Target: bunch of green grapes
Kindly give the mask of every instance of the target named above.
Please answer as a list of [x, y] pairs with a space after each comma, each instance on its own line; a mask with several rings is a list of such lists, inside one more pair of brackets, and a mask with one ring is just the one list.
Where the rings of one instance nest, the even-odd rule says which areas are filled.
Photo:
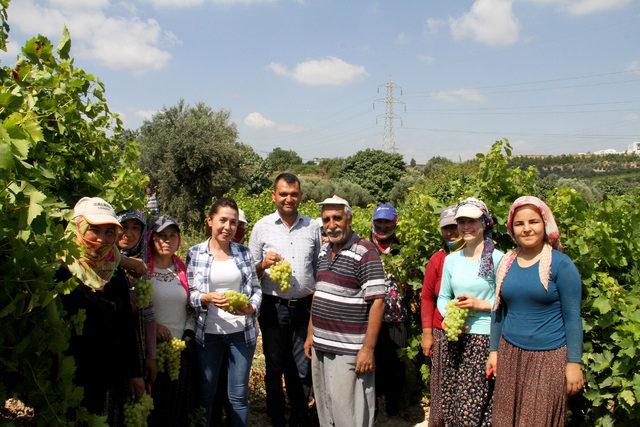
[[169, 378], [173, 381], [178, 379], [180, 371], [181, 352], [186, 348], [186, 344], [183, 340], [173, 337], [171, 341], [158, 343], [157, 348], [157, 355], [156, 353], [157, 361], [158, 371], [163, 372], [167, 371]]
[[279, 287], [282, 292], [288, 291], [291, 287], [291, 279], [292, 271], [291, 264], [287, 260], [283, 260], [270, 267], [269, 274], [270, 279], [274, 282], [279, 284]]
[[465, 325], [465, 320], [470, 311], [468, 308], [462, 308], [455, 306], [456, 301], [455, 299], [448, 302], [446, 308], [446, 315], [444, 319], [445, 326], [444, 328], [448, 341], [457, 342], [461, 333], [462, 333]]
[[224, 293], [224, 294], [228, 301], [229, 305], [226, 311], [234, 313], [242, 312], [248, 303], [248, 299], [249, 299], [247, 295], [243, 293], [235, 291], [228, 291]]
[[139, 400], [125, 403], [123, 411], [125, 427], [147, 427], [147, 419], [153, 407], [153, 400], [149, 394], [144, 393]]
[[152, 301], [153, 289], [151, 280], [144, 277], [141, 277], [136, 281], [134, 286], [136, 294], [136, 300], [138, 308], [145, 308], [149, 306]]

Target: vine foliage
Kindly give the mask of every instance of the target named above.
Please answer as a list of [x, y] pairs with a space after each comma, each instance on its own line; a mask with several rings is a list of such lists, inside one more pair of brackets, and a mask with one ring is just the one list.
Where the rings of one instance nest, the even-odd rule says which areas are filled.
[[[73, 289], [74, 282], [55, 284], [54, 276], [64, 255], [75, 256], [76, 250], [72, 238], [64, 232], [65, 219], [69, 219], [71, 206], [82, 196], [102, 196], [117, 208], [142, 206], [142, 187], [147, 180], [136, 166], [138, 151], [135, 142], [116, 143], [113, 136], [121, 131], [121, 123], [117, 115], [110, 111], [105, 98], [105, 87], [97, 78], [74, 66], [70, 55], [71, 39], [65, 27], [56, 48], [45, 36], [38, 35], [26, 42], [17, 63], [0, 67], [0, 272], [2, 284], [0, 300], [0, 403], [13, 396], [34, 408], [36, 425], [59, 425], [74, 424], [79, 420], [98, 422], [81, 408], [82, 390], [72, 383], [76, 363], [66, 352], [73, 325], [64, 315], [58, 296]], [[5, 18], [8, 1], [3, 0], [1, 16]], [[3, 18], [2, 31], [8, 28]], [[0, 41], [7, 40], [5, 31]]]

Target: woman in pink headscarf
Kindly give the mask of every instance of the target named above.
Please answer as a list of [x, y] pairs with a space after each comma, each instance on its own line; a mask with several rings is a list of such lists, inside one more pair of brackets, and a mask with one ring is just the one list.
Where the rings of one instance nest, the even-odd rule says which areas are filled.
[[580, 362], [582, 353], [583, 335], [580, 313], [581, 295], [581, 281], [579, 273], [570, 258], [562, 253], [559, 232], [552, 213], [544, 202], [534, 196], [524, 196], [517, 199], [510, 209], [507, 228], [518, 247], [503, 257], [496, 273], [496, 296], [492, 316], [489, 359], [487, 363], [487, 375], [496, 375], [492, 425], [497, 426], [565, 426], [568, 396], [576, 393], [585, 385]]

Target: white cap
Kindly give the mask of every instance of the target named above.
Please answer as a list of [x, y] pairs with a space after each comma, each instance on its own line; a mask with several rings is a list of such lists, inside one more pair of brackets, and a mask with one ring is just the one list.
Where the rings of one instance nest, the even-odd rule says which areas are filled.
[[246, 225], [248, 224], [248, 222], [246, 218], [245, 214], [243, 210], [239, 208], [238, 210], [239, 216], [238, 220]]
[[74, 207], [74, 214], [73, 218], [80, 216], [82, 216], [91, 224], [99, 225], [104, 224], [112, 224], [120, 226], [113, 207], [107, 202], [101, 198], [97, 197], [83, 197], [78, 201]]
[[462, 201], [458, 206], [455, 215], [455, 219], [462, 217], [477, 219], [483, 217], [483, 211], [478, 205], [487, 207], [483, 202], [478, 199], [470, 197]]
[[334, 194], [332, 197], [326, 199], [321, 202], [318, 203], [318, 205], [343, 205], [349, 207], [350, 207], [348, 201]]

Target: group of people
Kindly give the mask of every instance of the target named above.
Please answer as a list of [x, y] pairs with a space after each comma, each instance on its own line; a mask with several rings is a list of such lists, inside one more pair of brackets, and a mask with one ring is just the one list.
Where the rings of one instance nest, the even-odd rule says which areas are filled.
[[[348, 201], [335, 195], [321, 202], [321, 223], [297, 212], [303, 193], [298, 177], [284, 172], [275, 178], [272, 195], [275, 211], [256, 222], [245, 247], [246, 218], [233, 199], [221, 198], [213, 203], [206, 218], [206, 240], [190, 248], [184, 263], [178, 256], [181, 228], [175, 219], [162, 215], [149, 220], [139, 210], [116, 212], [104, 199], [84, 197], [76, 204], [69, 228], [75, 234], [79, 252], [68, 255], [56, 278], [61, 282], [74, 278], [79, 285], [62, 298], [70, 323], [82, 325], [71, 332], [70, 350], [77, 363], [75, 382], [84, 389], [83, 405], [93, 414], [106, 415], [110, 425], [123, 425], [123, 403], [149, 392], [154, 402], [149, 425], [219, 425], [224, 407], [229, 426], [247, 426], [249, 415], [249, 374], [260, 330], [266, 367], [265, 380], [267, 413], [272, 426], [309, 426], [314, 401], [320, 426], [371, 426], [379, 409], [376, 404], [383, 394], [387, 414], [397, 415], [404, 381], [404, 365], [397, 352], [406, 345], [406, 311], [397, 280], [384, 269], [381, 257], [398, 254], [400, 244], [395, 234], [399, 214], [390, 203], [375, 208], [370, 236], [360, 236], [352, 230], [352, 211]], [[495, 221], [482, 201], [471, 198], [444, 210], [439, 221], [444, 245], [427, 263], [422, 294], [423, 351], [432, 360], [430, 426], [515, 425], [564, 425], [567, 395], [577, 392], [583, 385], [581, 367], [580, 278], [571, 260], [562, 254], [558, 231], [549, 208], [539, 199], [526, 196], [515, 201], [507, 225], [517, 247], [506, 255], [494, 248], [490, 233]], [[459, 342], [449, 342], [442, 331], [449, 301], [471, 310]], [[157, 363], [159, 345], [177, 338], [184, 342], [177, 379]], [[291, 266], [291, 284], [284, 291], [270, 275], [272, 267], [285, 259]], [[134, 288], [149, 279], [154, 293], [150, 304], [142, 307]], [[246, 305], [231, 304], [229, 290], [246, 295]]]
[[[477, 199], [469, 198], [442, 211], [439, 224], [444, 247], [433, 255], [426, 266], [422, 292], [422, 346], [424, 354], [431, 357], [431, 395], [429, 426], [565, 426], [568, 396], [576, 394], [585, 385], [580, 363], [582, 354], [583, 334], [580, 314], [581, 294], [581, 278], [573, 262], [563, 252], [558, 228], [550, 208], [538, 197], [524, 196], [516, 199], [509, 211], [507, 229], [517, 247], [505, 254], [495, 248], [491, 235], [495, 220], [485, 204]], [[456, 342], [445, 337], [447, 305], [452, 299], [457, 307], [471, 310], [465, 321], [465, 330]]]

